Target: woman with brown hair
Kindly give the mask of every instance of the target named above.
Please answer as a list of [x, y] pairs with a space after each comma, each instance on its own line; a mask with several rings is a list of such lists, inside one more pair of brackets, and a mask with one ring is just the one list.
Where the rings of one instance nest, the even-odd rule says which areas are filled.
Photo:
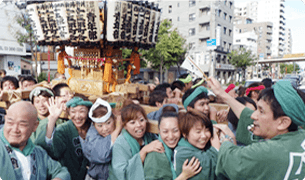
[[189, 179], [196, 180], [205, 180], [222, 179], [222, 177], [216, 177], [215, 171], [218, 155], [218, 150], [220, 146], [219, 140], [217, 136], [213, 138], [213, 126], [211, 121], [206, 115], [196, 110], [192, 109], [185, 113], [181, 113], [179, 116], [179, 128], [183, 136], [174, 151], [174, 166], [176, 169], [177, 177], [182, 171], [183, 164], [187, 158], [189, 161], [194, 157], [198, 159], [202, 168], [201, 172]]
[[129, 104], [121, 110], [121, 115], [123, 127], [121, 135], [117, 138], [113, 146], [112, 159], [111, 165], [109, 168], [109, 179], [111, 180], [122, 179], [127, 180], [144, 179], [144, 175], [143, 164], [147, 154], [154, 151], [157, 152], [162, 153], [164, 152], [164, 148], [161, 142], [157, 140], [156, 141], [157, 137], [153, 134], [147, 132], [149, 125], [145, 111], [140, 105], [133, 104]]

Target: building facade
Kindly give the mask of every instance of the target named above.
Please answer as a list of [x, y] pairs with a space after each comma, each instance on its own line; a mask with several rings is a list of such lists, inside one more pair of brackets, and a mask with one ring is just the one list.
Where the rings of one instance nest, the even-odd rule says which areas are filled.
[[[170, 20], [172, 22], [173, 28], [177, 28], [178, 32], [186, 39], [188, 53], [196, 62], [205, 73], [216, 77], [224, 83], [228, 83], [233, 77], [235, 69], [234, 66], [230, 65], [228, 60], [227, 55], [232, 49], [233, 45], [233, 19], [234, 5], [233, 1], [204, 1], [200, 0], [178, 1], [173, 1], [161, 0], [157, 2], [162, 9], [162, 13], [161, 18]], [[217, 48], [210, 51], [207, 46], [207, 39], [217, 39]]]
[[247, 3], [240, 3], [236, 5], [235, 14], [235, 15], [250, 18], [255, 22], [261, 23], [264, 22], [271, 22], [273, 25], [272, 32], [272, 37], [271, 56], [274, 57], [281, 57], [284, 55], [285, 45], [285, 29], [286, 31], [285, 24], [286, 26], [285, 17], [285, 6], [284, 4], [285, 0], [263, 0], [259, 1], [254, 1]]
[[[254, 31], [257, 36], [257, 55], [263, 54], [264, 58], [266, 58], [270, 56], [272, 56], [272, 49], [271, 51], [273, 38], [272, 39], [273, 29], [273, 25], [271, 22], [267, 22], [255, 23], [250, 18], [242, 17], [235, 17], [234, 20], [234, 26], [235, 24], [234, 31], [234, 36], [238, 36], [238, 34], [243, 33]], [[235, 37], [234, 44], [239, 44], [240, 39], [236, 38]]]
[[291, 30], [290, 28], [286, 28], [285, 33], [285, 43], [284, 43], [285, 45], [284, 50], [284, 54], [292, 54], [292, 39]]
[[16, 38], [14, 37], [14, 33], [22, 28], [12, 19], [20, 13], [19, 9], [15, 6], [15, 4], [9, 1], [5, 1], [7, 2], [1, 2], [0, 5], [0, 24], [1, 28], [0, 39], [0, 69], [5, 69], [8, 75], [16, 76], [22, 73], [22, 69], [23, 70], [28, 67], [22, 63], [22, 56], [26, 56], [26, 49], [24, 44], [23, 46], [18, 43]]

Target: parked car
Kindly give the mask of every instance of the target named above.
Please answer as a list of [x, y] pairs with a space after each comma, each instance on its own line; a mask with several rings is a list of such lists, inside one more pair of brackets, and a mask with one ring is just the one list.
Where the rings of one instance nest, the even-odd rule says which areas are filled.
[[292, 74], [288, 74], [282, 79], [295, 79], [297, 82], [297, 84], [300, 84], [302, 80], [302, 77], [300, 75]]
[[282, 79], [278, 81], [290, 81], [292, 85], [294, 88], [298, 88], [299, 87], [299, 83], [298, 83], [297, 79]]
[[[246, 80], [244, 87], [248, 88], [247, 87], [251, 84], [254, 83], [258, 83], [262, 82], [263, 79], [257, 78], [256, 79], [252, 79]], [[272, 84], [275, 84], [278, 80], [279, 79], [272, 79]]]

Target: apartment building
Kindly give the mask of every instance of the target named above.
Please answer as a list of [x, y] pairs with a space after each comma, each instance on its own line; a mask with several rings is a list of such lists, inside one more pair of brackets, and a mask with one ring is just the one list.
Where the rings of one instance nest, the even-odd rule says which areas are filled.
[[[234, 31], [234, 36], [239, 36], [238, 34], [254, 31], [257, 36], [257, 55], [263, 53], [265, 58], [272, 55], [272, 50], [271, 52], [273, 37], [272, 39], [273, 29], [273, 24], [270, 22], [253, 22], [253, 20], [249, 18], [245, 17], [235, 17], [234, 20], [234, 26], [235, 24]], [[238, 38], [235, 38], [234, 42], [232, 43], [240, 44], [240, 42], [238, 41], [242, 41]]]
[[292, 39], [291, 30], [290, 28], [286, 28], [285, 33], [285, 41], [284, 46], [285, 44], [284, 49], [284, 54], [292, 54]]
[[236, 5], [235, 14], [236, 15], [244, 17], [253, 19], [255, 23], [256, 22], [262, 23], [263, 22], [271, 22], [273, 25], [272, 32], [273, 30], [272, 36], [272, 40], [271, 53], [272, 57], [281, 57], [284, 55], [285, 41], [285, 29], [286, 31], [285, 24], [286, 26], [285, 17], [285, 0], [262, 0], [260, 1], [254, 1], [247, 3], [241, 3]]
[[[161, 19], [168, 19], [172, 22], [173, 28], [177, 28], [178, 32], [186, 39], [188, 53], [197, 63], [206, 74], [213, 75], [224, 83], [226, 83], [233, 79], [233, 77], [235, 70], [234, 66], [230, 65], [228, 60], [227, 55], [232, 49], [233, 45], [233, 19], [234, 5], [233, 1], [209, 1], [201, 0], [175, 1], [161, 0], [157, 2], [162, 9]], [[207, 47], [207, 39], [217, 39], [217, 48], [210, 52]]]

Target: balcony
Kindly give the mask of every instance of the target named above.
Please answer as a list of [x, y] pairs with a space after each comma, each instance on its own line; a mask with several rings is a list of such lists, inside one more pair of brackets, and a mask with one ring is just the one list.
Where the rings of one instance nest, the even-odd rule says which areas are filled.
[[266, 49], [265, 53], [267, 54], [271, 54], [271, 50], [270, 49]]
[[271, 35], [267, 35], [266, 38], [268, 40], [272, 40], [272, 36]]

